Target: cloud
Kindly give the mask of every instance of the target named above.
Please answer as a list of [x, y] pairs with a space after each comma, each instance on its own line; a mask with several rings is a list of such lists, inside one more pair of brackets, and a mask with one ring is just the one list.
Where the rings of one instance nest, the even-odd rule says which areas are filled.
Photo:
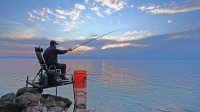
[[[62, 10], [60, 12], [60, 16], [66, 17], [67, 16], [72, 20], [70, 21], [64, 21], [61, 23], [59, 24], [64, 28], [63, 31], [65, 32], [69, 32], [72, 30], [70, 29], [77, 28], [78, 28], [77, 23], [78, 20], [80, 19], [82, 10], [85, 10], [86, 9], [84, 5], [79, 4], [75, 4], [74, 7], [76, 7], [72, 10], [71, 11], [67, 10], [64, 10], [66, 11]], [[83, 22], [79, 23], [80, 24]]]
[[95, 0], [96, 2], [100, 2], [102, 6], [106, 6], [110, 8], [115, 10], [116, 11], [120, 10], [124, 8], [124, 5], [128, 4], [127, 3], [127, 1], [125, 0]]
[[182, 39], [191, 38], [199, 38], [200, 36], [200, 27], [195, 27], [188, 29], [185, 31], [172, 34], [169, 35], [167, 39], [168, 40]]
[[172, 21], [170, 20], [168, 20], [167, 23], [172, 23]]
[[59, 22], [58, 21], [54, 21], [53, 23], [58, 24]]
[[64, 28], [63, 31], [66, 32], [70, 32], [72, 30], [69, 28]]
[[12, 25], [11, 30], [7, 31], [9, 32], [2, 33], [1, 32], [0, 37], [15, 38], [31, 38], [36, 36], [36, 31], [34, 29], [27, 26], [25, 24], [13, 21], [8, 21], [7, 25], [8, 24], [10, 24], [11, 27]]
[[51, 11], [49, 8], [47, 8], [45, 9], [44, 7], [45, 11], [46, 9], [46, 12], [53, 15], [52, 9]]
[[82, 36], [79, 36], [78, 40], [86, 40], [86, 37]]
[[79, 9], [80, 10], [85, 10], [86, 8], [84, 5], [80, 4], [75, 4], [75, 8]]
[[17, 55], [15, 54], [20, 55], [25, 55], [23, 54], [28, 55], [26, 54], [30, 55], [34, 54], [34, 50], [1, 50], [0, 55], [14, 55], [12, 54]]
[[70, 17], [72, 21], [75, 21], [79, 19], [80, 17], [81, 11], [86, 9], [86, 7], [84, 5], [80, 4], [75, 4], [74, 7], [75, 8], [70, 11], [68, 10], [64, 10], [56, 9], [58, 13], [59, 14], [63, 16], [69, 16], [69, 19]]
[[82, 11], [78, 11], [75, 9], [71, 11], [66, 11], [66, 13], [65, 14], [69, 16], [72, 21], [75, 21], [79, 19], [80, 17], [80, 12]]
[[30, 21], [34, 21], [33, 20], [35, 17], [32, 13], [28, 11], [29, 12], [27, 12], [29, 16], [28, 20]]
[[[194, 46], [193, 49], [195, 52], [198, 51], [194, 49], [199, 47], [198, 41], [200, 36], [200, 27], [195, 27], [186, 30], [182, 32], [170, 34], [158, 35], [147, 37], [142, 34], [146, 32], [152, 34], [150, 31], [129, 31], [126, 32], [120, 36], [119, 37], [115, 36], [104, 36], [109, 39], [100, 39], [96, 41], [94, 41], [88, 44], [85, 45], [87, 46], [82, 46], [78, 48], [72, 52], [70, 52], [70, 55], [78, 55], [82, 53], [88, 55], [104, 55], [108, 54], [108, 55], [116, 53], [116, 54], [120, 54], [120, 50], [116, 48], [123, 48], [123, 50], [131, 51], [130, 52], [130, 53], [137, 52], [141, 52], [142, 50], [146, 51], [150, 50], [154, 51], [162, 49], [169, 51], [178, 51], [182, 49], [185, 45], [190, 46]], [[24, 54], [34, 54], [34, 47], [37, 46], [42, 46], [44, 49], [49, 46], [50, 39], [46, 38], [34, 37], [36, 38], [21, 38], [17, 39], [9, 38], [4, 38], [0, 37], [0, 46], [1, 50], [0, 54]], [[76, 46], [89, 40], [90, 39], [85, 39], [85, 36], [81, 36], [77, 39], [71, 39], [67, 37], [60, 37], [55, 40], [60, 43], [59, 48], [62, 49], [67, 49], [67, 48]], [[137, 38], [133, 36], [138, 36], [139, 34], [144, 36], [145, 37], [139, 38]], [[196, 43], [194, 44], [190, 44], [191, 42]], [[15, 24], [21, 25], [23, 25], [19, 23]], [[178, 50], [174, 50], [174, 48], [177, 48]], [[141, 40], [139, 41], [134, 41], [136, 40]], [[108, 50], [103, 50], [106, 49]]]
[[109, 9], [105, 10], [105, 12], [108, 16], [109, 15], [112, 13], [111, 10], [112, 9]]
[[92, 17], [88, 14], [84, 15], [86, 16], [86, 18], [90, 19]]
[[84, 0], [84, 3], [87, 4], [88, 4], [88, 1], [90, 0]]
[[65, 11], [64, 10], [56, 9], [55, 8], [56, 13], [54, 15], [57, 17], [55, 18], [62, 19], [66, 19]]
[[67, 42], [71, 40], [72, 39], [69, 39], [64, 37], [60, 37], [55, 39], [57, 40], [55, 41], [62, 42]]
[[142, 6], [137, 8], [141, 10], [141, 11], [152, 10], [156, 8], [159, 8], [161, 6], [150, 5], [152, 6]]
[[124, 34], [125, 35], [130, 35], [137, 34], [139, 32], [137, 31], [129, 31]]
[[40, 46], [41, 45], [33, 44], [28, 44], [16, 43], [6, 42], [0, 41], [0, 45], [8, 47], [31, 47], [32, 48], [36, 46]]
[[96, 12], [99, 17], [104, 17], [104, 14], [109, 15], [110, 15], [114, 12], [121, 10], [125, 7], [126, 4], [127, 6], [127, 1], [125, 0], [95, 0], [93, 4], [93, 7], [89, 9], [91, 9], [91, 10]]
[[51, 21], [51, 20], [48, 15], [49, 14], [53, 14], [53, 12], [51, 12], [51, 10], [47, 8], [43, 8], [40, 10], [35, 10], [29, 11], [27, 12], [29, 16], [28, 20], [33, 21], [35, 20], [33, 19], [36, 19], [44, 22]]
[[56, 9], [54, 10], [60, 15], [64, 15], [65, 13], [65, 11], [64, 10]]
[[39, 24], [35, 24], [35, 25], [34, 29], [38, 29], [46, 31], [50, 31], [50, 30], [45, 28]]
[[191, 0], [187, 1], [179, 3], [172, 2], [168, 4], [167, 3], [162, 6], [151, 5], [138, 7], [138, 9], [140, 9], [142, 11], [146, 11], [150, 13], [157, 14], [163, 14], [165, 13], [170, 14], [183, 12], [187, 12], [191, 11], [200, 10], [200, 1], [198, 0]]
[[116, 48], [129, 46], [136, 47], [145, 47], [150, 45], [145, 44], [147, 45], [143, 44], [138, 44], [126, 43], [122, 43], [120, 44], [109, 44], [102, 47], [101, 49], [115, 48]]
[[67, 32], [68, 32], [75, 28], [78, 28], [78, 24], [82, 24], [85, 22], [82, 22], [78, 23], [78, 21], [81, 17], [81, 12], [87, 8], [83, 5], [81, 4], [74, 4], [74, 8], [70, 10], [66, 10], [59, 8], [55, 9], [54, 11], [48, 8], [49, 7], [40, 9], [29, 11], [27, 12], [29, 17], [28, 20], [31, 21], [39, 20], [43, 22], [48, 22], [56, 24], [54, 25], [59, 25], [62, 29], [62, 31]]
[[135, 6], [133, 4], [129, 7], [133, 8]]
[[151, 31], [129, 31], [120, 36], [105, 36], [100, 39], [104, 39], [109, 40], [124, 41], [128, 41], [139, 40], [147, 38], [153, 35]]
[[44, 16], [44, 11], [40, 11], [34, 10], [32, 12], [38, 15], [43, 16]]
[[72, 39], [65, 37], [60, 37], [56, 38], [56, 41], [61, 42], [69, 42], [82, 41], [87, 41], [87, 38], [84, 36], [80, 36], [77, 38]]
[[95, 47], [83, 46], [81, 46], [73, 50], [75, 52], [86, 51], [90, 51], [95, 49]]
[[104, 17], [100, 12], [99, 7], [94, 7], [90, 9], [96, 12], [98, 16], [103, 17]]

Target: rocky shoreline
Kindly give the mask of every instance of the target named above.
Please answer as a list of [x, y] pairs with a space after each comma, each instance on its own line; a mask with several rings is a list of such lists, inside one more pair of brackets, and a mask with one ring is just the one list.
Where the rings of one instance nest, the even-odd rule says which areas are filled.
[[37, 88], [27, 87], [23, 87], [25, 88], [18, 89], [17, 93], [10, 93], [3, 95], [0, 99], [0, 112], [67, 112], [68, 108], [71, 106], [72, 102], [67, 98], [65, 98], [53, 95], [47, 94], [42, 94]]

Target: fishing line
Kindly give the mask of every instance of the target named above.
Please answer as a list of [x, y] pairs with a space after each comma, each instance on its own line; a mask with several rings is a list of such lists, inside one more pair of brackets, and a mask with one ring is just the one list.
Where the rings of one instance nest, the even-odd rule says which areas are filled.
[[107, 33], [92, 39], [88, 41], [77, 46], [71, 49], [73, 50], [77, 48], [90, 42], [104, 36], [109, 34], [120, 30], [124, 29], [126, 28], [120, 28], [122, 29], [118, 29]]

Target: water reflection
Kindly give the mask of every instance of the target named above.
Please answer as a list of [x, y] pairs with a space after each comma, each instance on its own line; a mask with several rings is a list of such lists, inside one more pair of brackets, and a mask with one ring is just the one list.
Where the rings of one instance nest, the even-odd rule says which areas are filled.
[[0, 67], [0, 72], [1, 70], [0, 77], [0, 90], [1, 88], [0, 94], [2, 94], [8, 92], [15, 92], [21, 87], [25, 87], [25, 81], [27, 76], [34, 77], [39, 69], [39, 66], [36, 60], [26, 59], [28, 60], [23, 60], [17, 59], [19, 60], [13, 59], [1, 59], [0, 62], [1, 62]]
[[71, 68], [71, 71], [70, 69], [69, 73], [73, 73], [73, 70], [85, 70], [90, 73], [93, 71], [94, 67], [94, 61], [92, 60], [61, 60], [59, 61], [66, 64], [68, 69]]
[[[135, 69], [134, 70], [134, 66], [129, 67], [123, 66], [123, 63], [116, 63], [116, 61], [114, 62], [107, 62], [106, 60], [102, 60], [102, 68], [101, 76], [102, 74], [102, 79], [105, 85], [111, 84], [115, 86], [123, 87], [125, 89], [131, 89], [140, 90], [148, 88], [147, 86], [151, 83], [151, 81], [143, 75], [138, 73], [142, 72]], [[129, 85], [131, 84], [132, 86]]]

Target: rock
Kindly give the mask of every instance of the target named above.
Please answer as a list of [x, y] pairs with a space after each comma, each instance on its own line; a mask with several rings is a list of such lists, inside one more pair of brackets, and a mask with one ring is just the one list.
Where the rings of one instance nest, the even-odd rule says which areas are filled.
[[57, 101], [56, 104], [58, 106], [64, 108], [66, 107], [66, 104], [62, 101]]
[[67, 108], [69, 108], [72, 103], [68, 98], [65, 98], [58, 96], [47, 94], [43, 94], [42, 97], [44, 98], [48, 98], [49, 97], [55, 100], [56, 102], [61, 101], [65, 103]]
[[18, 105], [17, 104], [13, 102], [9, 102], [6, 106], [5, 108], [10, 108], [14, 109], [18, 108]]
[[37, 88], [30, 88], [24, 87], [26, 88], [22, 88], [17, 91], [16, 96], [15, 93], [10, 93], [3, 95], [0, 99], [0, 112], [67, 112], [68, 109], [72, 103], [68, 98], [65, 98], [53, 95], [45, 94], [43, 96]]
[[42, 93], [36, 88], [28, 87], [23, 87], [25, 88], [18, 89], [16, 96], [18, 97], [19, 96], [25, 93], [31, 93], [39, 95]]
[[41, 103], [38, 105], [38, 108], [41, 112], [43, 109], [43, 103]]
[[16, 107], [18, 107], [12, 102], [15, 97], [15, 93], [9, 93], [4, 95], [0, 98], [0, 112], [6, 112], [8, 110], [9, 111], [13, 111], [11, 110], [16, 111], [17, 111]]
[[54, 107], [50, 107], [49, 109], [49, 112], [62, 112], [64, 109], [58, 106]]
[[3, 108], [7, 106], [10, 102], [8, 101], [0, 101], [0, 108]]
[[0, 101], [10, 101], [10, 102], [16, 97], [15, 94], [16, 93], [10, 93], [3, 95], [0, 99]]
[[39, 111], [38, 106], [32, 106], [22, 109], [22, 111], [20, 112], [40, 112], [40, 109]]
[[30, 106], [26, 108], [24, 108], [23, 107], [22, 112], [48, 112], [48, 110], [45, 106], [44, 108], [42, 103], [37, 106]]
[[25, 93], [21, 95], [14, 99], [14, 102], [17, 103], [19, 108], [24, 108], [30, 106], [35, 106], [39, 104], [40, 98], [40, 97], [34, 94], [30, 93]]
[[49, 97], [44, 101], [44, 106], [48, 107], [47, 108], [56, 106], [56, 101], [53, 99]]
[[20, 110], [15, 103], [11, 102], [10, 102], [5, 106], [7, 107], [1, 108], [0, 107], [0, 112], [22, 112]]
[[48, 112], [48, 111], [47, 107], [43, 107], [42, 110], [42, 112]]
[[1, 109], [0, 112], [22, 112], [20, 110], [16, 109]]
[[19, 108], [24, 108], [28, 107], [31, 102], [27, 99], [23, 97], [18, 97], [20, 98], [16, 98], [15, 101], [15, 102]]

